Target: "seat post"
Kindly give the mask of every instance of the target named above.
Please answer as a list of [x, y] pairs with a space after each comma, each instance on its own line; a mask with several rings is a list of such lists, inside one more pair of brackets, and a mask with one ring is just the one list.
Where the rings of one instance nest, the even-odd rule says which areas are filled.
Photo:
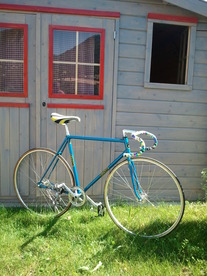
[[63, 124], [65, 125], [66, 136], [69, 136], [70, 135], [69, 130], [67, 124]]

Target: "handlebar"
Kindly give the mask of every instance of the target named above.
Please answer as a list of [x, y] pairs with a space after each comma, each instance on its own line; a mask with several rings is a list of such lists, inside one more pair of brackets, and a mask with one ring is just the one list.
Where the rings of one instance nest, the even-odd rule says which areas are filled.
[[[127, 134], [130, 134], [132, 139], [136, 140], [140, 143], [139, 152], [137, 152], [131, 153], [135, 156], [138, 156], [142, 154], [144, 152], [148, 150], [150, 150], [155, 149], [158, 144], [158, 141], [155, 135], [147, 131], [141, 130], [142, 131], [138, 131], [128, 130], [124, 129], [123, 132], [123, 137], [127, 137]], [[138, 136], [140, 135], [146, 135], [150, 137], [154, 142], [152, 146], [148, 146], [147, 148], [143, 139]]]

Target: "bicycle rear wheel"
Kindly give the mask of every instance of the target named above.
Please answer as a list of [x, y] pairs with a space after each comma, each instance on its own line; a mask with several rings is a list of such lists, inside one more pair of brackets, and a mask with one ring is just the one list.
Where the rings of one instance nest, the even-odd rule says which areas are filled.
[[134, 180], [138, 179], [139, 186], [141, 190], [136, 189], [141, 199], [140, 201], [135, 194], [130, 173], [128, 160], [126, 160], [120, 163], [112, 170], [107, 179], [104, 191], [104, 197], [107, 210], [111, 218], [118, 227], [131, 234], [138, 235], [148, 238], [162, 237], [168, 234], [174, 230], [181, 220], [184, 212], [185, 203], [183, 191], [178, 179], [170, 169], [159, 161], [149, 158], [141, 158], [143, 157], [131, 159], [135, 166], [132, 166], [133, 176]]
[[[35, 213], [40, 214], [44, 214], [56, 216], [60, 216], [67, 211], [71, 204], [69, 200], [68, 192], [63, 186], [58, 189], [58, 184], [64, 183], [68, 187], [74, 186], [74, 179], [73, 174], [68, 164], [62, 156], [58, 155], [49, 169], [49, 166], [54, 158], [56, 153], [54, 151], [44, 148], [40, 148], [38, 149], [33, 149], [26, 152], [18, 161], [15, 168], [14, 173], [14, 187], [18, 198], [24, 207]], [[43, 175], [48, 168], [48, 170], [41, 184], [40, 181]]]

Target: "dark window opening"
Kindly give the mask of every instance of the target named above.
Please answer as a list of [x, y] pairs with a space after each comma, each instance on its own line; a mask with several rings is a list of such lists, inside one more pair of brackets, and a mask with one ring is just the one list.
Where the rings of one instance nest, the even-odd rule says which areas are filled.
[[169, 24], [153, 23], [153, 31], [152, 52], [151, 61], [150, 82], [157, 83], [180, 84], [186, 84], [187, 78], [187, 63], [188, 35], [189, 27], [185, 26], [175, 25]]

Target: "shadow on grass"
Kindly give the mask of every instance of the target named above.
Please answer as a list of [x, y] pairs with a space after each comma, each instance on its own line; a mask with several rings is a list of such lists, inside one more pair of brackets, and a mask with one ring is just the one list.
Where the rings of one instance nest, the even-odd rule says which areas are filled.
[[[47, 238], [55, 233], [58, 234], [58, 238], [65, 236], [65, 229], [67, 229], [68, 236], [72, 237], [76, 232], [76, 238], [83, 239], [82, 246], [86, 243], [88, 243], [87, 239], [91, 240], [94, 239], [95, 244], [103, 245], [98, 252], [94, 253], [94, 257], [99, 259], [107, 265], [109, 259], [114, 259], [118, 261], [129, 261], [146, 260], [154, 258], [159, 262], [168, 261], [173, 262], [176, 264], [186, 264], [199, 261], [207, 262], [207, 241], [206, 237], [207, 233], [207, 221], [203, 220], [197, 221], [182, 221], [181, 223], [172, 233], [165, 237], [157, 239], [148, 239], [137, 236], [131, 236], [118, 228], [111, 222], [110, 226], [100, 221], [98, 226], [93, 221], [100, 219], [96, 216], [89, 216], [88, 213], [79, 216], [78, 220], [74, 222], [66, 219], [61, 220], [61, 225], [59, 233], [54, 232], [58, 228], [54, 225], [58, 222], [59, 218], [48, 219], [39, 221], [44, 228], [42, 231], [30, 238], [21, 245], [21, 250], [24, 250], [26, 246], [30, 244], [39, 237]], [[91, 235], [93, 230], [98, 233]], [[99, 233], [98, 228], [102, 227]], [[88, 228], [88, 232], [83, 229]], [[72, 213], [72, 217], [76, 215]]]
[[177, 229], [170, 234], [162, 238], [152, 239], [148, 239], [137, 236], [132, 236], [128, 234], [123, 234], [123, 232], [118, 230], [113, 233], [107, 233], [102, 239], [110, 240], [113, 235], [113, 248], [114, 249], [110, 250], [106, 247], [104, 251], [102, 251], [102, 258], [106, 260], [109, 258], [113, 258], [121, 260], [134, 261], [140, 258], [146, 260], [153, 257], [158, 261], [170, 260], [176, 263], [186, 263], [200, 261], [207, 261], [207, 237], [206, 239], [207, 231], [207, 221], [198, 222], [191, 222], [184, 222], [179, 225]]
[[39, 233], [35, 235], [29, 239], [24, 243], [21, 246], [21, 250], [22, 250], [28, 245], [34, 241], [37, 237], [45, 237], [49, 235], [50, 231], [57, 222], [60, 219], [58, 218], [51, 218], [50, 220], [49, 218], [47, 225], [44, 230]]

